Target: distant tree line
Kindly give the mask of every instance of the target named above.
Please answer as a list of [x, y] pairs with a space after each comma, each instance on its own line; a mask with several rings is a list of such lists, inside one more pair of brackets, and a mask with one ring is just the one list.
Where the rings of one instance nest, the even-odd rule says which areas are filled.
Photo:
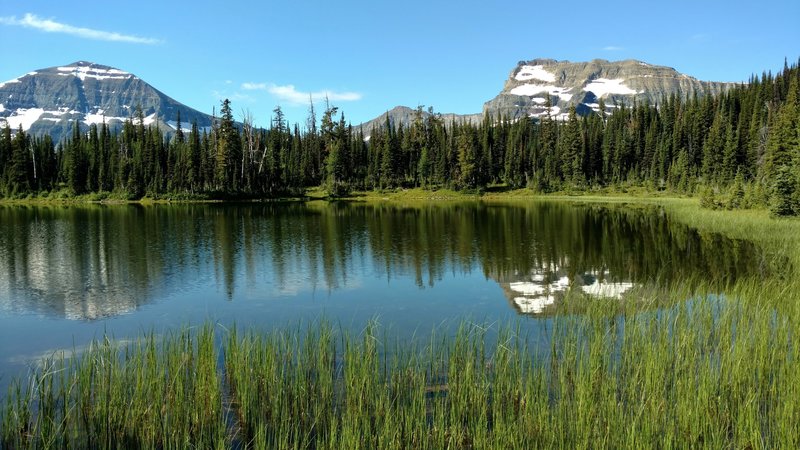
[[717, 96], [666, 97], [658, 104], [600, 105], [601, 113], [580, 117], [571, 107], [567, 121], [550, 118], [510, 120], [487, 116], [480, 125], [443, 121], [439, 115], [419, 107], [410, 126], [395, 126], [387, 116], [384, 125], [370, 130], [357, 129], [346, 122], [343, 114], [326, 102], [319, 125], [313, 103], [305, 126], [290, 125], [279, 107], [275, 109], [269, 129], [255, 128], [249, 115], [237, 124], [228, 99], [223, 102], [211, 128], [199, 130], [196, 123], [185, 133], [177, 116], [178, 129], [168, 136], [155, 126], [145, 127], [141, 110], [115, 133], [106, 124], [92, 125], [86, 134], [75, 125], [72, 136], [59, 143], [5, 127], [0, 134], [0, 194], [10, 198], [56, 191], [74, 195], [89, 193], [115, 193], [130, 198], [172, 195], [199, 195], [219, 197], [273, 197], [300, 194], [306, 187], [323, 186], [331, 196], [343, 196], [354, 190], [380, 190], [411, 187], [442, 188], [477, 192], [493, 184], [545, 192], [635, 186], [700, 195], [705, 206], [733, 208], [767, 204], [776, 215], [800, 215], [800, 71], [797, 64], [787, 65], [776, 75], [766, 73]]

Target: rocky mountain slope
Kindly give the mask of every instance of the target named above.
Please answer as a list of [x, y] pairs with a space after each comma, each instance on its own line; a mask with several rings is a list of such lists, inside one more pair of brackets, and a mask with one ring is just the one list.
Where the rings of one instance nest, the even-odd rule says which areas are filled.
[[[513, 119], [521, 117], [540, 117], [548, 113], [559, 119], [565, 119], [571, 106], [575, 106], [578, 113], [583, 115], [600, 111], [600, 99], [608, 109], [623, 103], [630, 105], [635, 101], [640, 103], [657, 104], [665, 97], [675, 94], [680, 97], [694, 95], [715, 95], [735, 85], [730, 83], [701, 81], [668, 67], [653, 65], [634, 60], [611, 62], [599, 59], [588, 62], [573, 62], [548, 59], [537, 59], [530, 61], [521, 61], [511, 72], [500, 94], [484, 104], [483, 113], [498, 117], [504, 116]], [[548, 96], [551, 106], [547, 108]]]
[[201, 128], [211, 126], [211, 116], [188, 107], [167, 96], [133, 74], [111, 67], [83, 61], [79, 61], [68, 65], [53, 67], [30, 72], [20, 77], [0, 84], [0, 126], [10, 125], [14, 131], [21, 125], [24, 130], [32, 134], [41, 135], [48, 133], [57, 141], [66, 134], [70, 133], [76, 121], [84, 131], [92, 124], [108, 123], [112, 128], [119, 128], [127, 118], [134, 117], [137, 107], [141, 107], [145, 124], [156, 124], [165, 131], [175, 131], [176, 118], [179, 111], [183, 129], [189, 129], [194, 119]]
[[[652, 65], [641, 61], [629, 60], [612, 62], [600, 59], [587, 62], [573, 62], [548, 59], [536, 59], [529, 61], [520, 61], [510, 73], [501, 92], [494, 98], [485, 103], [481, 113], [464, 115], [452, 114], [442, 114], [448, 124], [451, 120], [478, 123], [487, 114], [496, 119], [502, 117], [513, 120], [523, 117], [542, 117], [549, 113], [555, 119], [566, 120], [570, 106], [575, 106], [578, 114], [583, 115], [599, 112], [601, 98], [608, 112], [623, 103], [631, 106], [634, 102], [657, 104], [664, 98], [674, 94], [683, 98], [696, 93], [700, 96], [708, 94], [717, 94], [735, 85], [735, 83], [701, 81], [668, 67]], [[388, 111], [391, 123], [407, 126], [413, 122], [414, 110], [403, 105]], [[382, 126], [385, 122], [385, 113], [378, 117], [361, 125], [366, 136], [375, 125]]]

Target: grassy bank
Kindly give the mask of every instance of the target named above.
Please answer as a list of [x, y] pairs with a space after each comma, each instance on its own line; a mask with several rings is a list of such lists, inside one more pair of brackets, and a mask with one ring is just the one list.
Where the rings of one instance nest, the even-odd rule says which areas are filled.
[[673, 194], [641, 188], [619, 189], [606, 189], [590, 191], [561, 192], [550, 194], [543, 194], [527, 189], [508, 190], [501, 186], [487, 188], [480, 192], [467, 192], [448, 189], [429, 189], [419, 188], [365, 191], [354, 191], [344, 197], [331, 198], [324, 187], [307, 188], [295, 195], [272, 198], [249, 195], [239, 195], [227, 193], [204, 193], [200, 194], [178, 193], [163, 193], [155, 195], [148, 194], [140, 198], [125, 192], [100, 192], [76, 195], [68, 190], [52, 191], [13, 197], [0, 197], [0, 203], [9, 204], [54, 204], [109, 203], [174, 203], [247, 201], [295, 200], [299, 201], [318, 200], [349, 201], [457, 201], [480, 200], [526, 199], [548, 197], [565, 197], [569, 198], [591, 196], [607, 197], [652, 198], [668, 197]]
[[241, 195], [226, 193], [172, 193], [150, 194], [140, 197], [134, 196], [125, 192], [98, 192], [76, 195], [68, 190], [57, 191], [11, 197], [0, 197], [0, 204], [15, 205], [70, 205], [93, 204], [162, 204], [242, 202], [300, 201], [315, 200], [320, 190], [309, 190], [310, 197], [303, 192], [299, 192], [295, 195], [289, 195], [278, 197], [265, 197], [250, 195]]
[[[800, 437], [800, 382], [798, 309], [778, 314], [768, 304], [797, 300], [779, 284], [751, 285], [736, 286], [724, 299], [712, 292], [675, 290], [662, 294], [688, 300], [658, 312], [626, 312], [613, 319], [600, 307], [580, 316], [557, 316], [545, 344], [528, 340], [511, 328], [494, 329], [463, 323], [455, 336], [434, 337], [428, 342], [397, 342], [384, 336], [376, 323], [355, 335], [322, 323], [303, 329], [285, 329], [267, 333], [208, 326], [158, 338], [148, 334], [123, 351], [108, 341], [99, 342], [76, 360], [51, 362], [13, 389], [2, 409], [2, 448], [300, 448], [304, 449], [413, 448], [798, 448]], [[767, 302], [739, 300], [758, 298], [765, 293], [773, 297]]]

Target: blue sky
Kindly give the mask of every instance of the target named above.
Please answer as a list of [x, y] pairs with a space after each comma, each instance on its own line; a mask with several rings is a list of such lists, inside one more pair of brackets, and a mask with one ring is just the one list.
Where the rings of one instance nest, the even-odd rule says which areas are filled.
[[180, 102], [208, 113], [223, 98], [230, 98], [237, 116], [247, 109], [261, 126], [268, 124], [273, 108], [280, 104], [290, 121], [305, 122], [309, 92], [318, 100], [326, 93], [353, 124], [370, 119], [397, 105], [431, 105], [439, 112], [479, 113], [483, 103], [495, 96], [518, 61], [542, 57], [580, 61], [600, 58], [612, 60], [633, 59], [669, 66], [699, 79], [719, 81], [746, 81], [752, 73], [781, 69], [785, 56], [791, 62], [800, 58], [800, 0], [775, 0], [763, 5], [753, 1], [560, 1], [519, 2], [408, 0], [399, 2], [373, 1], [193, 1], [80, 2], [0, 0], [0, 41], [5, 49], [0, 68], [0, 82], [36, 69], [87, 60], [130, 71]]

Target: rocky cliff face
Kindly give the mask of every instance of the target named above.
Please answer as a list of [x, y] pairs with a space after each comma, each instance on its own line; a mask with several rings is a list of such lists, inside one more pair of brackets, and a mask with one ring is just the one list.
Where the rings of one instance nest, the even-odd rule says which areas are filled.
[[165, 131], [175, 131], [177, 115], [180, 111], [182, 129], [189, 129], [194, 119], [201, 128], [211, 126], [211, 117], [178, 102], [167, 96], [133, 74], [112, 67], [81, 61], [67, 65], [38, 70], [0, 84], [0, 126], [9, 125], [14, 131], [21, 125], [25, 131], [35, 135], [50, 134], [56, 141], [72, 130], [75, 122], [85, 131], [91, 125], [105, 122], [113, 128], [119, 128], [125, 120], [134, 117], [137, 106], [142, 109], [145, 125], [156, 124]]
[[578, 113], [583, 115], [600, 111], [600, 99], [610, 109], [622, 103], [630, 105], [636, 102], [654, 105], [662, 101], [664, 97], [674, 95], [685, 97], [695, 94], [702, 95], [717, 94], [733, 86], [733, 83], [710, 82], [701, 81], [678, 72], [673, 68], [651, 65], [640, 61], [632, 60], [614, 62], [598, 59], [588, 62], [573, 62], [548, 59], [537, 59], [530, 61], [521, 61], [511, 72], [500, 94], [484, 104], [483, 113], [511, 119], [523, 117], [542, 117], [548, 113], [558, 119], [566, 119], [570, 106], [575, 106]]

